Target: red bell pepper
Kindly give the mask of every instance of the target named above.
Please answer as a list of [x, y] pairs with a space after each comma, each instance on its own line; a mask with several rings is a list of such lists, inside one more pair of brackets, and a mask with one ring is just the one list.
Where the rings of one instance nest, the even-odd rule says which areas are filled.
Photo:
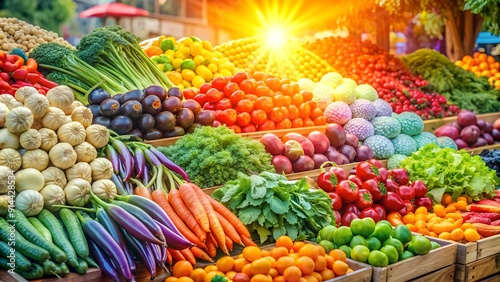
[[387, 190], [384, 183], [377, 181], [374, 177], [373, 179], [369, 179], [364, 182], [360, 188], [368, 190], [371, 194], [373, 198], [373, 201], [377, 201], [381, 199], [387, 194]]
[[488, 199], [484, 199], [482, 200], [481, 200], [477, 202], [476, 203], [476, 204], [487, 205], [493, 206], [500, 207], [500, 203], [496, 201]]
[[12, 89], [11, 85], [8, 85], [10, 84], [2, 80], [0, 80], [0, 88], [1, 90], [10, 91]]
[[401, 210], [405, 205], [403, 201], [399, 195], [393, 192], [387, 192], [387, 193], [379, 202], [386, 210], [388, 212], [395, 212]]
[[55, 87], [59, 85], [56, 83], [46, 79], [45, 77], [41, 76], [40, 77], [38, 83], [41, 85], [46, 87], [50, 89]]
[[33, 84], [30, 83], [25, 81], [20, 80], [16, 80], [14, 84], [19, 85], [21, 87], [25, 86], [34, 87]]
[[12, 74], [12, 78], [16, 80], [25, 80], [27, 79], [28, 71], [24, 69], [16, 69]]
[[28, 73], [27, 76], [27, 81], [28, 81], [33, 84], [35, 84], [39, 81], [40, 77], [38, 74], [34, 73]]
[[35, 73], [36, 69], [37, 71], [38, 66], [37, 62], [33, 58], [29, 58], [26, 62], [26, 64], [25, 65], [21, 67], [21, 69], [25, 69], [28, 73]]
[[469, 209], [470, 211], [481, 212], [485, 212], [500, 213], [500, 207], [496, 206], [489, 205], [475, 204], [470, 204]]
[[5, 62], [7, 57], [7, 52], [0, 50], [0, 61]]
[[0, 75], [0, 80], [2, 80], [6, 82], [9, 82], [10, 80], [10, 76], [9, 74], [5, 72], [1, 72]]
[[462, 213], [463, 218], [466, 220], [467, 220], [472, 217], [477, 217], [486, 218], [492, 221], [499, 220], [500, 218], [500, 213], [484, 212], [465, 212], [467, 213]]
[[24, 60], [22, 57], [15, 55], [7, 55], [7, 58], [2, 67], [3, 71], [8, 72], [13, 72], [16, 70], [21, 68], [24, 64]]

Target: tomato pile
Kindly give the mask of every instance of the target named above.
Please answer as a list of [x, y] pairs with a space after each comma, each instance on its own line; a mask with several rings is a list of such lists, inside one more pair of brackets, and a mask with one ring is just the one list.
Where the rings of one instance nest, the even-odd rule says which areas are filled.
[[448, 104], [445, 97], [428, 89], [428, 82], [419, 76], [414, 76], [404, 65], [402, 61], [369, 41], [362, 41], [352, 38], [337, 38], [330, 37], [305, 44], [305, 48], [319, 55], [324, 59], [339, 73], [354, 80], [359, 84], [366, 83], [371, 85], [377, 90], [379, 97], [390, 103], [394, 112], [399, 113], [406, 111], [412, 111], [418, 114], [424, 119], [438, 118], [456, 115], [459, 111], [457, 106]]
[[332, 200], [332, 207], [335, 213], [336, 218], [342, 220], [337, 220], [337, 224], [348, 227], [353, 219], [370, 217], [376, 222], [386, 219], [391, 223], [393, 217], [400, 217], [414, 211], [416, 207], [424, 206], [430, 210], [432, 207], [432, 201], [426, 196], [427, 188], [423, 182], [419, 180], [410, 183], [409, 178], [405, 170], [400, 168], [389, 170], [382, 166], [382, 162], [372, 159], [364, 162], [360, 162], [352, 173], [348, 176], [345, 170], [339, 167], [332, 167], [321, 173], [318, 177], [317, 183], [320, 188], [327, 192]]
[[237, 133], [279, 129], [285, 129], [321, 125], [325, 125], [326, 121], [322, 110], [317, 107], [315, 102], [311, 100], [313, 96], [310, 91], [301, 90], [298, 84], [286, 79], [279, 79], [257, 71], [251, 75], [244, 72], [238, 72], [233, 76], [216, 78], [209, 83], [202, 84], [198, 93], [192, 89], [184, 89], [183, 94], [186, 99], [195, 99], [205, 110], [213, 110], [215, 114], [214, 126], [226, 125]]

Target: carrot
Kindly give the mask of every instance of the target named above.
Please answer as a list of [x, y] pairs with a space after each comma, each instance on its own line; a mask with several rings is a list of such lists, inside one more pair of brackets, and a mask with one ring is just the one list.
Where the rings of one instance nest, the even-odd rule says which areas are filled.
[[168, 265], [172, 265], [172, 261], [173, 259], [171, 254], [168, 249], [168, 247], [166, 251], [167, 256], [166, 258], [166, 262]]
[[193, 254], [189, 248], [185, 248], [187, 249], [180, 250], [181, 253], [186, 259], [188, 261], [193, 265], [197, 264], [196, 263], [196, 259]]
[[190, 184], [192, 189], [199, 199], [203, 207], [207, 214], [210, 225], [210, 229], [215, 237], [218, 241], [220, 247], [225, 254], [229, 255], [228, 249], [226, 247], [225, 243], [226, 239], [225, 238], [226, 236], [223, 228], [208, 198], [208, 195], [203, 192], [199, 187], [194, 184]]
[[252, 238], [243, 236], [241, 238], [244, 245], [245, 246], [257, 246], [257, 244], [250, 239]]
[[225, 235], [225, 245], [228, 250], [231, 251], [233, 250], [233, 242], [228, 235]]
[[195, 191], [194, 187], [189, 183], [184, 183], [178, 188], [179, 194], [184, 202], [186, 206], [191, 212], [193, 214], [197, 221], [205, 232], [210, 232], [210, 226], [211, 222], [209, 220], [205, 207], [202, 205], [201, 200], [198, 195]]
[[243, 244], [240, 236], [234, 227], [221, 215], [217, 212], [215, 212], [223, 228], [225, 233], [232, 241], [237, 243], [239, 244]]
[[176, 213], [195, 235], [203, 242], [206, 238], [206, 233], [201, 227], [198, 223], [193, 215], [186, 206], [182, 200], [178, 190], [172, 189], [169, 193], [167, 197], [169, 203]]
[[192, 254], [196, 257], [196, 258], [210, 262], [213, 262], [213, 259], [203, 250], [202, 249], [195, 246], [191, 247], [191, 249]]
[[143, 187], [141, 187], [137, 186], [134, 190], [134, 194], [137, 195], [144, 197], [150, 200], [152, 200], [152, 196], [150, 191], [149, 188]]
[[207, 250], [208, 251], [206, 251], [209, 256], [213, 258], [216, 256], [217, 252], [217, 244], [213, 237], [212, 235], [211, 237], [211, 233], [208, 233], [206, 242]]
[[152, 194], [152, 200], [162, 208], [166, 212], [170, 219], [174, 224], [182, 235], [191, 242], [201, 248], [206, 248], [206, 245], [202, 242], [200, 238], [195, 235], [186, 225], [182, 220], [172, 208], [169, 203], [166, 195], [163, 191], [159, 190], [155, 190]]
[[172, 256], [173, 260], [177, 262], [178, 261], [182, 261], [187, 259], [183, 256], [183, 255], [179, 250], [175, 250], [170, 248], [167, 248], [167, 249], [170, 253]]
[[237, 231], [240, 235], [244, 235], [241, 237], [250, 237], [250, 233], [249, 232], [243, 223], [239, 220], [237, 216], [235, 215], [221, 203], [211, 197], [207, 195], [207, 196], [211, 203], [215, 211], [216, 211], [226, 219]]

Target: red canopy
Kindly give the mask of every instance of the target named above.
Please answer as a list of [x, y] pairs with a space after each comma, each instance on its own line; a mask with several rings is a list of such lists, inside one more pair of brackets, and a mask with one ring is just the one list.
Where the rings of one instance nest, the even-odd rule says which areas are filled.
[[113, 2], [111, 3], [103, 4], [92, 7], [79, 13], [79, 18], [100, 17], [130, 17], [149, 16], [149, 11], [145, 10], [132, 6], [125, 4], [117, 2]]

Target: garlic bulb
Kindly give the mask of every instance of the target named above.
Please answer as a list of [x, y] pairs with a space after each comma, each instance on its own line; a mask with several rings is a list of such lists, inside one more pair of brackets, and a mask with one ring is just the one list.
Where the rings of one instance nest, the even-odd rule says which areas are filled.
[[96, 124], [92, 124], [86, 128], [86, 141], [98, 149], [104, 147], [109, 141], [109, 136], [110, 138], [109, 129], [104, 126]]
[[25, 107], [18, 107], [10, 110], [6, 117], [5, 126], [13, 133], [21, 133], [29, 129], [32, 125], [34, 121], [34, 118], [31, 110]]
[[39, 130], [39, 132], [41, 136], [41, 143], [40, 148], [46, 151], [49, 151], [52, 147], [58, 143], [58, 137], [55, 131], [51, 129], [45, 128], [43, 128]]
[[67, 183], [67, 180], [64, 172], [60, 169], [52, 166], [53, 167], [49, 167], [41, 172], [45, 180], [45, 185], [56, 185], [61, 187], [65, 187]]
[[28, 150], [38, 149], [41, 145], [42, 139], [41, 135], [38, 130], [34, 129], [28, 129], [28, 130], [22, 133], [21, 134], [19, 138], [20, 144], [22, 147]]
[[59, 127], [68, 122], [69, 122], [68, 119], [64, 113], [64, 111], [56, 107], [49, 107], [49, 108], [42, 120], [42, 123], [45, 128], [48, 128], [56, 131], [60, 128]]
[[32, 168], [36, 169], [40, 171], [46, 169], [49, 163], [49, 157], [46, 151], [39, 149], [36, 149], [32, 150], [27, 150], [22, 156], [22, 168], [24, 169], [28, 168]]
[[38, 93], [32, 95], [27, 98], [24, 102], [25, 107], [26, 107], [32, 111], [34, 118], [41, 118], [45, 115], [49, 108], [49, 102], [45, 95], [43, 95]]
[[79, 106], [72, 111], [71, 116], [72, 121], [78, 122], [80, 123], [86, 128], [92, 124], [93, 119], [93, 115], [90, 109], [84, 106]]
[[0, 151], [0, 165], [9, 167], [11, 170], [16, 171], [20, 168], [22, 164], [22, 160], [21, 155], [18, 151], [11, 148], [5, 148], [1, 150]]
[[74, 147], [74, 149], [77, 154], [77, 161], [80, 162], [85, 162], [89, 163], [94, 160], [97, 156], [97, 152], [96, 148], [89, 143], [87, 142], [82, 142], [82, 143]]
[[66, 170], [65, 175], [66, 173], [66, 178], [69, 182], [70, 181], [74, 179], [79, 178], [83, 179], [89, 182], [92, 182], [92, 170], [89, 164], [85, 162], [79, 162], [74, 165]]
[[64, 124], [60, 127], [57, 132], [58, 138], [60, 142], [66, 142], [72, 145], [73, 146], [75, 146], [85, 141], [86, 136], [86, 132], [84, 126], [80, 123], [75, 121]]

